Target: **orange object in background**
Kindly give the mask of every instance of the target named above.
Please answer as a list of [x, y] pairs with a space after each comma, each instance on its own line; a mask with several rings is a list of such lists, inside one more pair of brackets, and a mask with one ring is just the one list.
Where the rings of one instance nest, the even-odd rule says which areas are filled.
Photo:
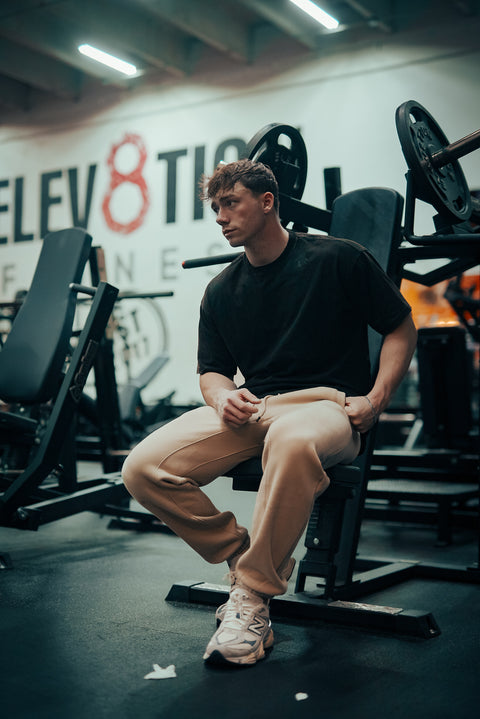
[[[402, 280], [401, 287], [401, 292], [412, 308], [412, 315], [417, 328], [447, 325], [457, 325], [461, 323], [456, 313], [444, 296], [449, 283], [448, 279], [431, 287], [426, 287], [408, 280]], [[460, 280], [460, 285], [462, 289], [469, 293], [473, 290], [473, 298], [480, 298], [480, 275], [476, 274], [463, 274]]]

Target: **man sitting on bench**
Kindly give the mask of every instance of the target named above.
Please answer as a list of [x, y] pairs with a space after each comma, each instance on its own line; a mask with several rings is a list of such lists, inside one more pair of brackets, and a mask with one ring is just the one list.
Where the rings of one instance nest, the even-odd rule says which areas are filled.
[[[261, 163], [244, 160], [219, 165], [204, 189], [224, 235], [232, 247], [244, 247], [244, 252], [208, 284], [200, 308], [198, 363], [200, 387], [207, 406], [190, 411], [152, 433], [131, 452], [124, 465], [123, 478], [131, 495], [161, 520], [210, 563], [228, 562], [232, 585], [228, 602], [217, 610], [220, 625], [208, 645], [203, 659], [240, 665], [256, 663], [274, 643], [269, 617], [269, 598], [284, 593], [294, 565], [293, 552], [305, 528], [315, 499], [330, 485], [326, 470], [337, 463], [350, 463], [361, 450], [361, 434], [368, 431], [387, 404], [408, 368], [417, 340], [409, 306], [391, 280], [364, 248], [353, 242], [320, 235], [311, 236], [284, 229], [278, 215], [278, 185], [272, 172]], [[233, 512], [219, 511], [201, 489], [243, 460], [262, 455], [263, 475], [256, 502], [251, 531], [238, 525]], [[372, 387], [367, 332], [369, 325], [384, 336], [378, 374]], [[239, 388], [233, 380], [239, 369], [245, 381]]]

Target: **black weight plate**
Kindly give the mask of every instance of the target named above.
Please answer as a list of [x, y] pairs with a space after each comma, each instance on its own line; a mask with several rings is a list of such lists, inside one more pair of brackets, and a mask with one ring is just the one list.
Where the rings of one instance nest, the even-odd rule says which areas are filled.
[[248, 159], [265, 164], [272, 170], [277, 180], [280, 192], [295, 199], [301, 199], [306, 182], [307, 170], [308, 165], [306, 147], [300, 132], [292, 126], [276, 123], [272, 123], [261, 129], [247, 144], [245, 155]]
[[469, 189], [459, 162], [455, 160], [442, 167], [435, 168], [430, 161], [431, 156], [449, 145], [449, 141], [430, 113], [421, 105], [414, 101], [407, 101], [397, 108], [395, 120], [397, 130], [405, 160], [413, 175], [418, 198], [434, 206], [438, 213], [455, 223], [468, 220], [472, 209]]

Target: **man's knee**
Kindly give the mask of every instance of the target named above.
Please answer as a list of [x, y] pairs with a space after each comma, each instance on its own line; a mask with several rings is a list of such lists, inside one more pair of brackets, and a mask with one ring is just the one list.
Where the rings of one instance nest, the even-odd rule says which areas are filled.
[[326, 458], [330, 455], [340, 452], [352, 443], [352, 429], [345, 411], [338, 405], [332, 402], [325, 402], [324, 407], [318, 407], [319, 412], [315, 411], [306, 413], [295, 412], [281, 417], [270, 426], [265, 439], [265, 447], [269, 452], [273, 451], [290, 456], [297, 456], [314, 450], [320, 458]]
[[124, 483], [130, 494], [135, 497], [142, 492], [142, 487], [152, 483], [158, 484], [158, 481], [162, 474], [162, 466], [170, 450], [164, 441], [162, 441], [162, 433], [161, 429], [148, 436], [132, 449], [125, 461], [122, 468], [122, 478]]
[[283, 455], [292, 456], [298, 455], [315, 446], [316, 437], [314, 433], [299, 427], [284, 417], [272, 425], [266, 434], [264, 448], [267, 453], [275, 452]]
[[140, 462], [135, 447], [127, 457], [122, 467], [121, 473], [123, 482], [129, 493], [134, 497], [137, 495], [142, 485], [145, 483], [146, 479], [144, 472], [144, 464]]

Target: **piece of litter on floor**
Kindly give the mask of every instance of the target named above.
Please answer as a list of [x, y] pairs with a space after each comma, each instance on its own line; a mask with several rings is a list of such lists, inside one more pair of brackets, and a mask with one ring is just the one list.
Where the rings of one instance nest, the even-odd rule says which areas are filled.
[[144, 678], [147, 679], [163, 679], [174, 678], [177, 676], [175, 670], [175, 666], [172, 664], [165, 668], [160, 667], [158, 664], [153, 664], [154, 671], [147, 674]]
[[303, 692], [299, 692], [295, 694], [295, 698], [297, 701], [301, 701], [306, 699], [308, 698], [308, 694]]

